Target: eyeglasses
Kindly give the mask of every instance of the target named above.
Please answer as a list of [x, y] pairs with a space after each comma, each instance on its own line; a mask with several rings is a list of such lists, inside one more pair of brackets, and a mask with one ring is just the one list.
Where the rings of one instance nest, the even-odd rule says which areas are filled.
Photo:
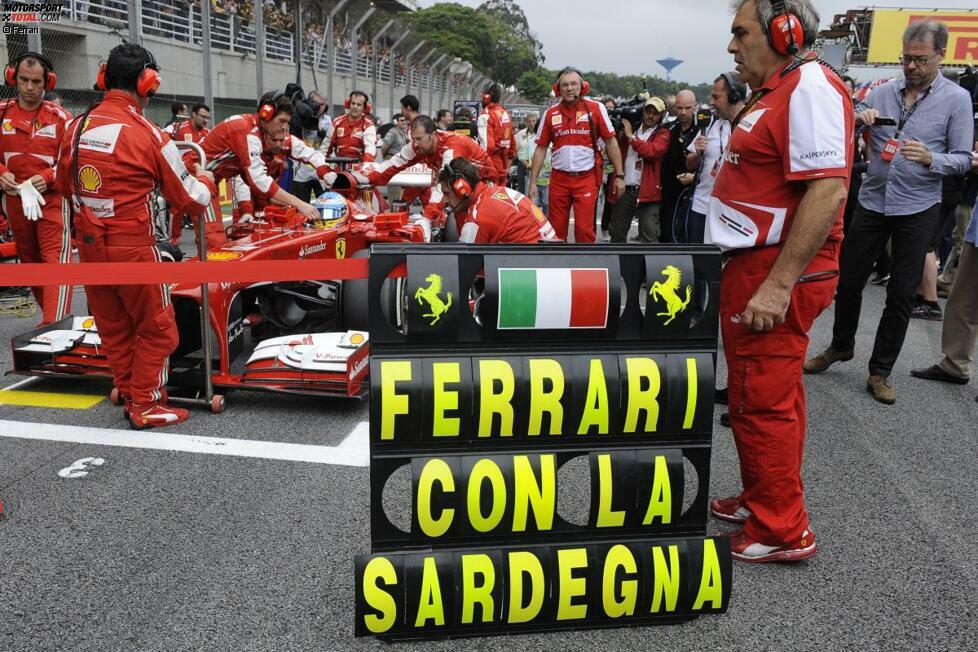
[[912, 63], [919, 67], [926, 65], [929, 61], [941, 54], [937, 53], [929, 56], [917, 56], [906, 54], [901, 55], [901, 63], [906, 66]]
[[424, 136], [416, 137], [412, 136], [410, 140], [412, 144], [419, 144], [433, 135], [434, 134], [427, 134], [427, 132]]
[[574, 80], [576, 81], [561, 82], [559, 85], [560, 88], [575, 88], [581, 85], [580, 81]]

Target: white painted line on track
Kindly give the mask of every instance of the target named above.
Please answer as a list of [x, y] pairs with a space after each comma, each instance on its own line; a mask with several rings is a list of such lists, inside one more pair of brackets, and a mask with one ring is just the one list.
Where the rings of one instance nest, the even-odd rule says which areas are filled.
[[133, 431], [0, 420], [0, 437], [54, 441], [207, 454], [358, 467], [367, 467], [369, 463], [369, 422], [360, 422], [338, 446], [324, 446], [175, 434], [167, 430]]
[[0, 387], [0, 391], [5, 391], [14, 390], [28, 385], [33, 384], [41, 380], [41, 377], [33, 376], [35, 377], [29, 377], [5, 387], [1, 388]]

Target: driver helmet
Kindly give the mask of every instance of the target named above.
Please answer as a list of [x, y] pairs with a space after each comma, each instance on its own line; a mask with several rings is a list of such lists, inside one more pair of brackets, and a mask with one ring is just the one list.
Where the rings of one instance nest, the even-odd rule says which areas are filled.
[[327, 222], [345, 219], [349, 213], [347, 200], [343, 196], [336, 192], [328, 191], [319, 196], [312, 204], [315, 209], [319, 212], [321, 220]]

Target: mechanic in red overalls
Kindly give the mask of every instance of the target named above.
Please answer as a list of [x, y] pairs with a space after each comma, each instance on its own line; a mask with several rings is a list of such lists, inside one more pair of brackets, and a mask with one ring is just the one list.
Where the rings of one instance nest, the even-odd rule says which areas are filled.
[[586, 98], [590, 86], [575, 68], [566, 68], [559, 73], [553, 88], [562, 101], [547, 109], [542, 118], [536, 141], [537, 146], [532, 158], [528, 192], [531, 199], [537, 199], [537, 179], [545, 160], [548, 147], [552, 146], [552, 170], [549, 194], [549, 218], [560, 238], [567, 240], [571, 210], [573, 206], [575, 218], [574, 238], [576, 243], [591, 243], [595, 242], [594, 221], [599, 188], [603, 178], [602, 158], [599, 152], [598, 140], [604, 141], [608, 157], [614, 168], [616, 197], [623, 194], [625, 186], [621, 152], [605, 104]]
[[735, 59], [738, 73], [755, 92], [734, 122], [711, 198], [705, 239], [727, 251], [720, 296], [720, 320], [728, 371], [730, 419], [739, 457], [743, 491], [736, 497], [711, 500], [711, 510], [717, 518], [745, 525], [730, 541], [733, 558], [749, 562], [794, 561], [815, 555], [816, 547], [804, 501], [801, 472], [806, 426], [805, 395], [802, 374], [811, 324], [832, 301], [837, 286], [843, 214], [853, 157], [855, 115], [849, 93], [840, 78], [811, 54], [798, 54], [818, 37], [818, 15], [809, 0], [793, 0], [799, 14], [787, 14], [784, 3], [768, 24], [761, 24], [756, 0], [749, 0], [736, 11], [729, 48]]
[[[247, 223], [252, 221], [256, 212], [262, 212], [269, 203], [260, 197], [253, 201], [249, 186], [237, 175], [233, 180], [233, 186], [237, 207], [234, 217], [234, 223]], [[268, 174], [273, 178], [279, 178], [283, 173], [286, 163], [286, 140], [291, 135], [284, 131], [268, 136], [266, 146], [262, 153], [262, 158], [266, 165]]]
[[516, 148], [514, 138], [512, 121], [509, 112], [500, 104], [501, 90], [498, 84], [493, 83], [486, 86], [483, 93], [482, 104], [484, 108], [478, 119], [477, 125], [480, 143], [493, 161], [498, 173], [490, 180], [499, 186], [505, 186], [512, 161], [515, 155]]
[[540, 209], [525, 196], [513, 189], [487, 184], [480, 180], [478, 168], [465, 158], [456, 158], [444, 166], [439, 175], [439, 181], [446, 205], [450, 207], [459, 226], [460, 243], [475, 244], [559, 242], [553, 228]]
[[[173, 140], [181, 142], [191, 142], [199, 145], [203, 139], [211, 130], [206, 126], [210, 118], [210, 108], [205, 104], [199, 103], [194, 105], [191, 111], [190, 119], [179, 123], [173, 134]], [[171, 243], [175, 245], [179, 244], [181, 230], [183, 223], [183, 216], [171, 210]]]
[[364, 162], [372, 162], [376, 159], [377, 147], [377, 131], [374, 123], [368, 114], [372, 111], [368, 96], [363, 92], [355, 90], [349, 95], [344, 104], [347, 110], [346, 114], [337, 118], [333, 121], [332, 130], [326, 151], [327, 156], [354, 158], [359, 159]]
[[[3, 102], [0, 111], [0, 186], [3, 192], [2, 207], [12, 229], [18, 256], [23, 263], [69, 263], [71, 259], [70, 214], [62, 196], [54, 186], [55, 161], [69, 115], [56, 105], [43, 99], [46, 90], [53, 90], [56, 84], [56, 76], [50, 63], [38, 53], [27, 52], [13, 59], [5, 68], [5, 81], [8, 86], [16, 86], [18, 97]], [[60, 320], [71, 310], [72, 285], [56, 286], [32, 287], [33, 294], [42, 311], [41, 326]]]
[[[438, 131], [436, 123], [428, 116], [422, 114], [412, 121], [410, 129], [411, 140], [400, 152], [384, 162], [365, 165], [360, 172], [354, 174], [360, 183], [369, 183], [376, 187], [385, 185], [399, 172], [416, 164], [425, 164], [434, 174], [438, 174], [445, 165], [459, 157], [467, 159], [477, 167], [481, 180], [491, 180], [498, 175], [497, 169], [485, 150], [472, 139], [452, 132]], [[427, 217], [436, 217], [443, 209], [443, 197], [439, 184], [435, 183], [421, 198], [426, 204], [424, 212]]]
[[[170, 205], [184, 213], [197, 216], [208, 207], [215, 192], [212, 175], [197, 167], [197, 177], [188, 171], [178, 150], [169, 137], [143, 116], [143, 111], [160, 84], [159, 68], [149, 50], [132, 43], [115, 46], [100, 69], [96, 86], [106, 92], [101, 102], [69, 125], [58, 162], [57, 186], [72, 205], [80, 262], [161, 262], [154, 238], [150, 200], [153, 189], [158, 188]], [[179, 338], [168, 284], [146, 285], [86, 286], [87, 303], [97, 323], [100, 340], [132, 428], [141, 429], [173, 425], [188, 419], [188, 411], [167, 405], [165, 389], [169, 367], [169, 356], [178, 344]]]
[[[201, 143], [207, 158], [207, 169], [213, 172], [217, 182], [240, 175], [249, 188], [252, 198], [293, 207], [308, 220], [318, 220], [318, 212], [308, 203], [303, 201], [281, 188], [274, 177], [270, 175], [262, 156], [270, 135], [286, 132], [293, 113], [292, 102], [281, 92], [269, 92], [261, 97], [256, 113], [232, 116], [216, 126]], [[335, 178], [322, 153], [312, 149], [299, 138], [288, 136], [286, 147], [288, 156], [294, 160], [311, 165], [328, 188]], [[207, 245], [210, 249], [226, 242], [219, 197], [214, 196], [206, 216]], [[187, 165], [192, 166], [198, 162], [197, 153], [190, 151], [183, 156]]]

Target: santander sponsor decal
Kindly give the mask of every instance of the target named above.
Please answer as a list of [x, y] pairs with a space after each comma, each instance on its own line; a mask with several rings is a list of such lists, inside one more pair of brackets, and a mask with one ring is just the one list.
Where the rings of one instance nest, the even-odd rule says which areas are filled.
[[366, 367], [368, 365], [369, 359], [368, 357], [364, 357], [357, 361], [351, 369], [348, 376], [349, 380], [352, 380], [360, 374]]

